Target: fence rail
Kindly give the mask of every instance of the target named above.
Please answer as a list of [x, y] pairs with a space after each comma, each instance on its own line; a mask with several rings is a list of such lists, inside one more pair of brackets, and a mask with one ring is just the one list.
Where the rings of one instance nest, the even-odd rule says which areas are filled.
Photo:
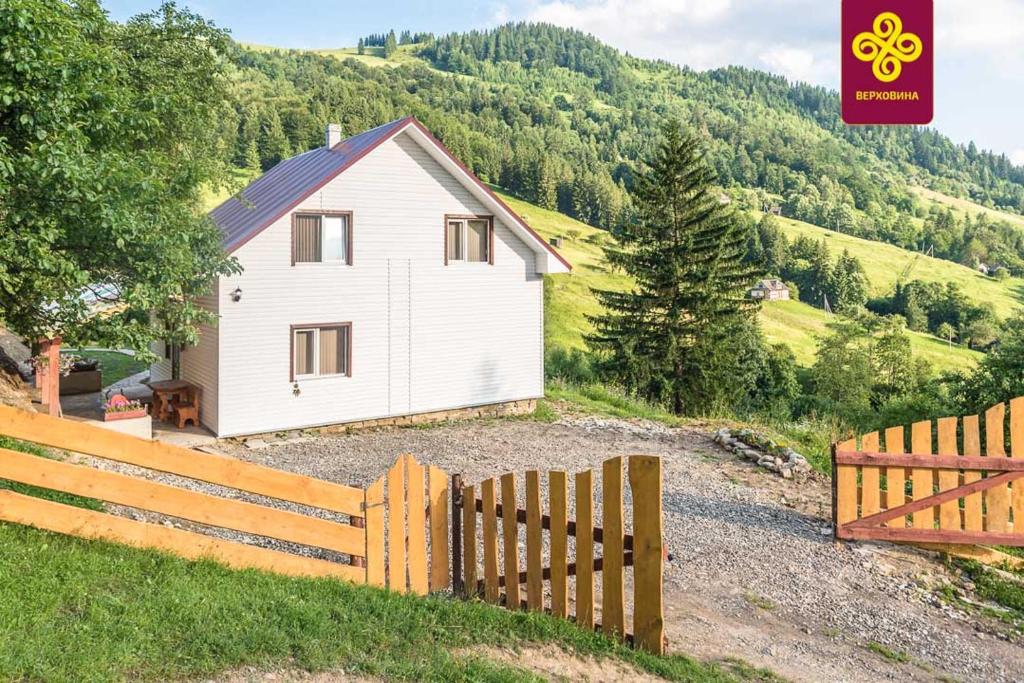
[[[299, 576], [330, 576], [420, 595], [453, 587], [461, 596], [482, 593], [487, 601], [517, 609], [544, 610], [544, 583], [551, 589], [550, 613], [566, 618], [570, 615], [569, 577], [575, 577], [575, 620], [587, 629], [596, 627], [595, 574], [601, 574], [601, 629], [608, 634], [633, 638], [637, 647], [663, 652], [661, 460], [648, 456], [628, 456], [628, 475], [633, 498], [633, 535], [624, 533], [623, 457], [610, 459], [602, 465], [602, 527], [595, 526], [592, 471], [575, 474], [575, 519], [570, 519], [568, 474], [556, 471], [548, 473], [549, 497], [546, 514], [541, 506], [539, 471], [526, 472], [526, 508], [518, 508], [514, 473], [467, 487], [437, 467], [422, 464], [409, 454], [401, 455], [382, 477], [363, 489], [117, 433], [100, 427], [0, 406], [0, 435], [303, 506], [301, 512], [184, 486], [0, 448], [0, 478], [185, 520], [198, 526], [187, 530], [76, 507], [7, 490], [0, 491], [0, 519], [65, 534], [167, 551], [189, 559], [211, 558], [234, 568], [252, 568]], [[322, 559], [206, 534], [211, 527], [327, 551]], [[624, 569], [633, 567], [633, 637], [626, 630]], [[520, 526], [526, 527], [526, 570], [519, 568]], [[550, 563], [542, 567], [543, 532], [549, 533]], [[569, 562], [569, 537], [575, 538], [575, 557]], [[499, 535], [505, 550], [499, 565]]]
[[[518, 508], [516, 474], [510, 473], [484, 480], [477, 485], [462, 485], [460, 476], [453, 477], [453, 517], [462, 520], [454, 530], [454, 589], [467, 596], [482, 595], [486, 601], [516, 609], [546, 611], [563, 618], [570, 618], [570, 598], [574, 598], [575, 614], [571, 618], [583, 628], [597, 628], [608, 634], [629, 640], [648, 651], [663, 652], [664, 644], [662, 580], [663, 563], [661, 487], [661, 461], [650, 456], [628, 456], [628, 473], [633, 503], [633, 535], [624, 533], [623, 476], [624, 457], [611, 458], [602, 464], [602, 527], [594, 526], [593, 473], [589, 470], [574, 475], [575, 519], [569, 519], [569, 477], [564, 471], [548, 472], [548, 513], [542, 511], [540, 485], [541, 473], [534, 470], [525, 472], [525, 508]], [[633, 633], [626, 631], [625, 568], [633, 567]], [[601, 574], [601, 615], [597, 624], [595, 601], [595, 574]], [[543, 566], [544, 532], [548, 532], [549, 563]], [[570, 563], [568, 538], [575, 538], [575, 559]], [[568, 578], [575, 577], [575, 593], [571, 597]], [[525, 548], [526, 570], [518, 565]], [[545, 607], [545, 581], [551, 596]], [[595, 546], [601, 545], [601, 555], [596, 557]]]
[[869, 539], [938, 544], [981, 544], [1024, 546], [1024, 397], [1009, 401], [1009, 422], [1005, 403], [991, 407], [983, 416], [952, 417], [914, 423], [910, 429], [910, 447], [907, 453], [904, 427], [895, 427], [863, 436], [833, 445], [833, 512], [836, 538], [846, 539]]

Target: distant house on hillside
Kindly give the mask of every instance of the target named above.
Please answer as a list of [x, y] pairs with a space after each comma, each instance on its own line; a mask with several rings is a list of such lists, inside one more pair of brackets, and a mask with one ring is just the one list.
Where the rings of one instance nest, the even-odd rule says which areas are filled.
[[[201, 422], [220, 437], [404, 416], [534, 399], [543, 395], [543, 274], [569, 272], [570, 265], [411, 116], [342, 140], [339, 125], [328, 126], [325, 145], [280, 163], [210, 214], [222, 232], [224, 245], [245, 270], [239, 275], [219, 278], [202, 304], [218, 316], [217, 325], [202, 327], [199, 344], [180, 350], [181, 378], [202, 387]], [[172, 363], [166, 359], [152, 368], [153, 380], [169, 378]]]
[[767, 279], [761, 281], [749, 291], [750, 298], [766, 301], [778, 301], [790, 299], [790, 292], [788, 286], [780, 280], [776, 279]]

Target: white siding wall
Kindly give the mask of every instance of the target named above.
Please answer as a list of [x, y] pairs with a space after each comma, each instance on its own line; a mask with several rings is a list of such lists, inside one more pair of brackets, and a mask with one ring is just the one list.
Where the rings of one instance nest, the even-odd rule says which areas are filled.
[[[290, 266], [290, 215], [282, 218], [235, 252], [245, 272], [219, 281], [220, 346], [218, 433], [230, 435], [318, 425], [542, 396], [543, 392], [542, 279], [535, 273], [533, 252], [499, 221], [495, 223], [495, 265], [459, 263], [444, 267], [444, 214], [490, 213], [454, 178], [444, 171], [419, 145], [403, 134], [375, 150], [301, 204], [299, 210], [351, 210], [354, 215], [354, 266], [315, 264]], [[289, 325], [352, 322], [352, 377], [319, 378], [300, 381], [297, 397], [290, 382]], [[244, 291], [241, 302], [232, 302], [228, 294], [238, 286]]]
[[[201, 422], [216, 434], [218, 429], [219, 326], [216, 322], [208, 325], [201, 325], [199, 341], [196, 346], [186, 347], [181, 353], [181, 378], [202, 387], [200, 415]], [[220, 305], [217, 297], [211, 296], [199, 299], [197, 303], [216, 314]]]
[[165, 343], [159, 340], [152, 343], [150, 347], [151, 351], [158, 356], [158, 361], [150, 366], [150, 381], [160, 381], [170, 379], [172, 374], [171, 360], [165, 357]]

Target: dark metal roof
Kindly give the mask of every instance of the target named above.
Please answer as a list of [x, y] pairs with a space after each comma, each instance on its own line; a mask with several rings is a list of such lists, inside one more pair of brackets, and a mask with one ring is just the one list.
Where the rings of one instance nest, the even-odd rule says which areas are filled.
[[225, 250], [232, 252], [296, 206], [300, 202], [413, 120], [407, 117], [380, 126], [343, 140], [331, 148], [321, 147], [280, 162], [250, 184], [240, 193], [242, 198], [232, 197], [210, 212], [210, 216], [222, 232]]

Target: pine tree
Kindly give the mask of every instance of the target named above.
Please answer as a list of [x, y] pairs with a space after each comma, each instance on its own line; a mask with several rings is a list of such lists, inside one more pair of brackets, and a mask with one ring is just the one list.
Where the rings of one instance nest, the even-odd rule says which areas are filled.
[[677, 122], [665, 126], [663, 140], [645, 172], [636, 177], [634, 201], [635, 218], [612, 231], [616, 242], [605, 249], [609, 261], [634, 279], [632, 292], [594, 291], [607, 312], [593, 318], [595, 330], [587, 342], [601, 354], [603, 371], [631, 392], [653, 401], [668, 404], [677, 414], [702, 412], [727, 406], [748, 390], [732, 371], [744, 353], [751, 353], [749, 345], [736, 342], [749, 337], [744, 326], [753, 325], [756, 306], [746, 294], [759, 273], [743, 261], [746, 244], [746, 231], [713, 188], [714, 176], [695, 137], [685, 134]]
[[392, 29], [387, 35], [386, 39], [384, 41], [384, 54], [385, 58], [391, 57], [397, 50], [397, 42], [394, 30]]
[[541, 156], [536, 168], [536, 204], [544, 208], [553, 210], [557, 208], [557, 193], [558, 183], [553, 166], [545, 156]]
[[357, 52], [360, 56], [365, 54], [365, 42], [363, 38], [359, 38], [357, 45]]
[[258, 172], [261, 168], [259, 150], [255, 139], [249, 141], [246, 150], [244, 160], [244, 168], [254, 173]]
[[268, 169], [283, 160], [291, 156], [291, 149], [289, 141], [284, 131], [279, 115], [275, 109], [270, 109], [269, 115], [262, 124], [258, 142], [263, 170]]

